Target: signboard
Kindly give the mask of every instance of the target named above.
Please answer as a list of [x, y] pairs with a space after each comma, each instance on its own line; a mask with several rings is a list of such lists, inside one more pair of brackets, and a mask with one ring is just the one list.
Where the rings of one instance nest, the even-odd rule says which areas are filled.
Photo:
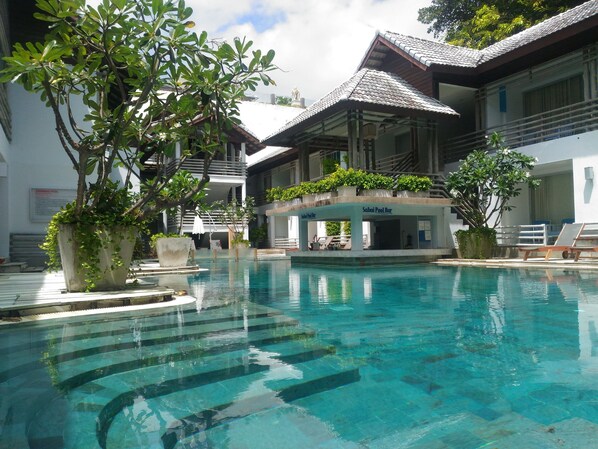
[[58, 189], [32, 188], [30, 191], [30, 218], [31, 222], [38, 222], [45, 223], [49, 222], [52, 216], [59, 211], [61, 207], [74, 200], [76, 196], [76, 189]]

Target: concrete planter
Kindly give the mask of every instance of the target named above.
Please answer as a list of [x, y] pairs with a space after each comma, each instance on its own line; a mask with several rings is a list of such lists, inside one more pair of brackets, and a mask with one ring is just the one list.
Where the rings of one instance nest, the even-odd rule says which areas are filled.
[[470, 231], [465, 232], [461, 232], [457, 234], [457, 240], [459, 246], [457, 250], [459, 258], [466, 259], [489, 259], [493, 257], [494, 250], [496, 246], [496, 240], [495, 236], [478, 235]]
[[316, 194], [316, 201], [324, 201], [329, 200], [337, 195], [336, 194], [335, 192], [324, 192]]
[[[137, 233], [136, 228], [118, 226], [112, 229], [102, 229], [99, 234], [102, 244], [98, 254], [99, 260], [99, 267], [102, 277], [96, 281], [93, 290], [97, 291], [122, 289], [125, 285], [133, 254]], [[81, 243], [76, 240], [74, 225], [61, 224], [59, 228], [58, 242], [67, 290], [71, 292], [80, 292], [89, 289], [85, 279], [89, 275], [83, 264], [87, 262], [84, 254], [80, 251]], [[114, 267], [113, 258], [116, 248], [120, 249], [117, 253], [122, 263]], [[90, 228], [90, 232], [95, 232], [97, 228]]]
[[368, 189], [360, 191], [360, 196], [373, 197], [391, 197], [394, 195], [393, 194], [392, 190], [380, 189]]
[[337, 186], [337, 191], [338, 197], [352, 197], [357, 196], [357, 187], [355, 186], [339, 186], [338, 188]]
[[408, 198], [428, 198], [431, 196], [430, 195], [429, 191], [423, 191], [415, 192], [411, 191], [401, 190], [402, 191], [397, 191], [396, 195], [397, 197]]
[[302, 202], [305, 203], [312, 203], [316, 201], [317, 194], [307, 194], [302, 196]]
[[193, 243], [191, 238], [165, 237], [167, 238], [160, 238], [156, 240], [156, 249], [159, 261], [161, 267], [181, 267], [186, 266], [190, 250]]

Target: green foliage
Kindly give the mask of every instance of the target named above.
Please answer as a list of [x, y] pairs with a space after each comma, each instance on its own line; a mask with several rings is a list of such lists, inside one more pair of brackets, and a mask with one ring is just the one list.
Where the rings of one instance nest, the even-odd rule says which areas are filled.
[[368, 189], [383, 189], [392, 190], [394, 186], [394, 179], [384, 175], [373, 173], [369, 173], [362, 170], [356, 170], [352, 168], [344, 169], [336, 164], [336, 170], [321, 180], [314, 182], [303, 182], [299, 185], [286, 188], [276, 187], [269, 189], [266, 193], [266, 197], [269, 202], [278, 201], [289, 201], [304, 195], [334, 191], [341, 186], [356, 186], [359, 190]]
[[[98, 207], [85, 206], [79, 215], [75, 214], [76, 208], [75, 202], [69, 203], [51, 218], [44, 243], [40, 247], [46, 251], [49, 259], [47, 267], [51, 270], [61, 270], [61, 264], [58, 241], [59, 228], [61, 224], [74, 225], [74, 238], [78, 245], [81, 253], [81, 264], [78, 268], [85, 276], [86, 290], [93, 290], [97, 281], [101, 278], [99, 255], [100, 249], [126, 238], [128, 234], [125, 229], [134, 227], [143, 232], [146, 228], [146, 222], [140, 220], [133, 215], [123, 214], [135, 199], [126, 189], [120, 188], [118, 184], [110, 181], [102, 191], [92, 190], [90, 195], [91, 201], [98, 199]], [[123, 262], [118, 253], [120, 249], [117, 244], [111, 261], [115, 267], [122, 266]], [[107, 233], [106, 230], [113, 230], [113, 234]]]
[[396, 189], [399, 191], [403, 190], [415, 192], [426, 191], [430, 190], [432, 186], [432, 181], [429, 177], [425, 176], [411, 175], [402, 175], [397, 178], [396, 185]]
[[[185, 6], [184, 1], [146, 0], [104, 0], [96, 6], [88, 5], [85, 0], [38, 0], [36, 18], [49, 24], [49, 32], [43, 42], [16, 44], [2, 71], [0, 81], [11, 81], [38, 95], [54, 114], [59, 141], [77, 174], [77, 195], [73, 213], [76, 218], [99, 204], [91, 199], [91, 191], [105, 189], [115, 166], [123, 169], [126, 188], [131, 188], [135, 176], [143, 186], [142, 193], [125, 212], [143, 220], [161, 211], [189, 202], [208, 182], [207, 169], [201, 179], [177, 195], [163, 194], [174, 175], [188, 159], [202, 152], [206, 167], [227, 142], [227, 131], [238, 122], [238, 104], [248, 90], [255, 90], [259, 84], [270, 85], [272, 81], [267, 73], [275, 68], [272, 63], [274, 51], [253, 50], [251, 41], [236, 38], [230, 43], [208, 39], [206, 32], [196, 34], [190, 30], [192, 9]], [[147, 179], [141, 176], [143, 162], [151, 155], [161, 176]], [[170, 170], [165, 170], [178, 142], [182, 144], [182, 153]], [[81, 101], [88, 112], [82, 117], [72, 108]]]
[[488, 139], [488, 145], [493, 151], [492, 155], [484, 150], [476, 150], [469, 154], [457, 171], [450, 173], [447, 178], [446, 186], [454, 200], [461, 208], [461, 212], [473, 228], [494, 228], [499, 225], [504, 212], [512, 210], [514, 206], [508, 204], [509, 200], [520, 195], [523, 184], [535, 189], [541, 181], [530, 176], [530, 171], [534, 168], [535, 158], [512, 150], [504, 146], [502, 137], [495, 132]]
[[266, 223], [264, 223], [261, 225], [250, 229], [249, 234], [249, 240], [256, 245], [261, 242], [266, 241], [268, 234], [268, 227]]
[[337, 169], [338, 163], [334, 158], [328, 157], [326, 157], [322, 159], [322, 169], [324, 176], [328, 175], [332, 173]]
[[343, 232], [345, 235], [351, 235], [351, 222], [349, 221], [344, 221], [346, 222], [342, 222], [342, 226]]
[[286, 106], [290, 106], [292, 103], [292, 99], [291, 97], [283, 96], [276, 96], [276, 104], [279, 105]]
[[326, 222], [325, 223], [325, 227], [327, 236], [336, 236], [341, 234], [341, 223], [339, 222], [332, 222], [328, 221]]
[[243, 230], [251, 221], [255, 220], [255, 202], [253, 197], [247, 196], [244, 202], [240, 203], [234, 197], [230, 202], [226, 203], [222, 201], [217, 201], [212, 204], [212, 208], [222, 212], [223, 219], [233, 236], [231, 243], [232, 246], [236, 246], [240, 244], [245, 244], [247, 247], [249, 242], [243, 239]]
[[486, 259], [492, 257], [493, 249], [497, 246], [496, 230], [486, 227], [479, 228], [474, 228], [466, 230], [459, 230], [455, 232], [460, 251], [463, 258], [472, 259]]
[[435, 38], [442, 37], [448, 43], [480, 49], [507, 37], [584, 2], [583, 0], [476, 0], [432, 0], [431, 5], [420, 9], [418, 15], [418, 21], [430, 25], [427, 31], [433, 33]]

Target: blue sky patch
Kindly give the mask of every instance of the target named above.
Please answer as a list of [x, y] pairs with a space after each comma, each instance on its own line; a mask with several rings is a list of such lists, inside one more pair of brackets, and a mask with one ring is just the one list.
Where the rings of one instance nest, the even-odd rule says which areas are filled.
[[277, 24], [285, 21], [286, 17], [285, 12], [281, 11], [271, 13], [258, 6], [254, 6], [251, 11], [236, 18], [234, 22], [230, 22], [219, 28], [222, 30], [228, 28], [234, 24], [244, 24], [249, 23], [253, 25], [257, 32], [261, 33], [272, 28]]
[[256, 9], [252, 11], [237, 18], [237, 23], [240, 24], [247, 23], [251, 23], [258, 32], [263, 32], [274, 27], [277, 23], [284, 22], [286, 18], [284, 13], [281, 11], [270, 14], [263, 13], [260, 9]]

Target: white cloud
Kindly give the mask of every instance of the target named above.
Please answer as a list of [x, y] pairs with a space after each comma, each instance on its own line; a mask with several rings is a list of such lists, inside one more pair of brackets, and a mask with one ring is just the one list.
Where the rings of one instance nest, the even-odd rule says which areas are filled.
[[[431, 0], [304, 0], [300, 1], [278, 0], [240, 0], [215, 2], [211, 0], [187, 0], [186, 4], [194, 9], [193, 19], [197, 25], [196, 30], [206, 30], [211, 38], [231, 39], [236, 36], [245, 36], [255, 42], [255, 47], [263, 50], [274, 49], [276, 53], [275, 63], [283, 70], [272, 73], [278, 86], [266, 88], [260, 87], [259, 92], [288, 96], [293, 88], [297, 87], [303, 96], [311, 100], [316, 100], [350, 77], [355, 71], [377, 30], [388, 30], [409, 35], [432, 39], [426, 32], [427, 26], [416, 21], [418, 8], [430, 5]], [[250, 22], [237, 24], [239, 18], [256, 12], [286, 19], [259, 33]]]

